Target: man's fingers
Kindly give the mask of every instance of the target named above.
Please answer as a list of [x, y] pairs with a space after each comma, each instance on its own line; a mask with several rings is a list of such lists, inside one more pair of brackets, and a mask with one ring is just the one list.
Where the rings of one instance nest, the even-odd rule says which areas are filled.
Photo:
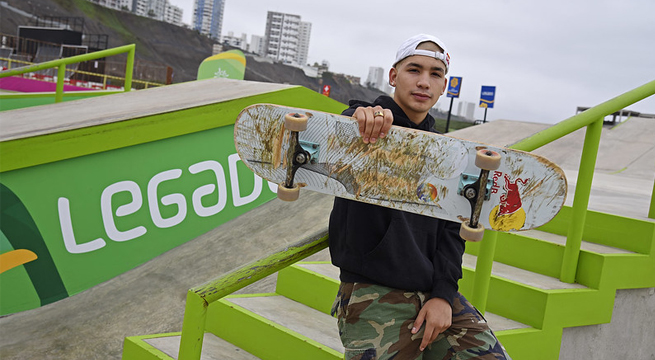
[[373, 131], [375, 126], [375, 118], [373, 114], [373, 112], [370, 108], [365, 111], [366, 117], [364, 134], [363, 135], [363, 139], [365, 143], [369, 143], [372, 139], [374, 139], [376, 135]]
[[[425, 332], [423, 336], [422, 341], [420, 345], [420, 351], [424, 351], [427, 346], [432, 343], [432, 342], [438, 333], [438, 332], [433, 330], [433, 328], [429, 327], [426, 326]], [[433, 333], [437, 333], [436, 334], [433, 339]]]
[[412, 334], [414, 334], [418, 333], [420, 329], [423, 324], [425, 316], [425, 312], [423, 311], [419, 311], [419, 313], [413, 325], [413, 327], [411, 331]]
[[382, 137], [381, 130], [383, 127], [385, 120], [385, 111], [379, 106], [377, 106], [372, 109], [373, 113], [373, 120], [371, 124], [372, 127], [370, 137], [370, 142], [375, 143], [378, 138]]
[[380, 131], [380, 138], [384, 138], [389, 132], [393, 122], [393, 115], [390, 109], [385, 109], [383, 110], [384, 114], [384, 117], [383, 124]]
[[385, 137], [388, 133], [393, 122], [393, 115], [390, 109], [383, 109], [379, 106], [374, 107], [360, 107], [355, 110], [353, 116], [358, 122], [360, 134], [364, 143], [374, 143], [379, 139]]
[[360, 136], [364, 137], [364, 134], [366, 126], [366, 115], [364, 109], [366, 109], [361, 107], [356, 109], [353, 115], [354, 118], [358, 121]]

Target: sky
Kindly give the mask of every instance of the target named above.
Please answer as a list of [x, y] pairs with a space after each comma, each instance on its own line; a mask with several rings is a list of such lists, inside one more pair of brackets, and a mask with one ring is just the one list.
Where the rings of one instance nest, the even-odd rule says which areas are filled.
[[[451, 56], [451, 68], [448, 75], [462, 77], [460, 98], [454, 100], [453, 111], [457, 111], [459, 101], [476, 103], [475, 118], [484, 118], [484, 109], [478, 108], [481, 86], [496, 86], [495, 106], [487, 110], [487, 120], [503, 119], [553, 124], [575, 115], [577, 106], [594, 106], [655, 79], [655, 0], [472, 0], [460, 1], [422, 0], [404, 1], [374, 0], [354, 1], [350, 0], [310, 1], [284, 0], [226, 0], [222, 35], [232, 31], [237, 36], [264, 35], [267, 10], [300, 15], [303, 21], [312, 23], [308, 63], [329, 61], [331, 72], [360, 76], [365, 82], [370, 66], [382, 67], [388, 72], [398, 47], [406, 38], [421, 33], [431, 34], [442, 40]], [[655, 96], [632, 105], [627, 109], [655, 115]], [[190, 24], [194, 0], [168, 0], [173, 4], [183, 8], [185, 22]], [[450, 99], [443, 95], [437, 104], [440, 109], [448, 110]]]

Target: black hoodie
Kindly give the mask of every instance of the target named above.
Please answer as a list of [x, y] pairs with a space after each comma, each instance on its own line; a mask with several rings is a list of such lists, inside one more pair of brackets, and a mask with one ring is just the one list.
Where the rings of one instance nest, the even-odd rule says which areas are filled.
[[[371, 283], [408, 291], [423, 291], [434, 297], [445, 299], [451, 304], [458, 290], [458, 281], [462, 275], [461, 265], [465, 242], [458, 236], [460, 224], [421, 215], [340, 198], [335, 198], [329, 225], [330, 251], [333, 264], [341, 269], [340, 281]], [[341, 114], [351, 116], [357, 107], [379, 106], [391, 110], [394, 116], [393, 125], [435, 132], [434, 127], [435, 119], [429, 115], [418, 125], [414, 124], [392, 98], [380, 95], [373, 104], [354, 100], [349, 103], [350, 107]]]

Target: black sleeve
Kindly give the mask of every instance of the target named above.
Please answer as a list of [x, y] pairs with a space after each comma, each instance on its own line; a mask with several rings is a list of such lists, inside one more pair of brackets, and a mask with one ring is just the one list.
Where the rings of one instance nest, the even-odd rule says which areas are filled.
[[430, 296], [444, 299], [448, 301], [451, 305], [458, 291], [458, 282], [462, 275], [462, 258], [465, 248], [465, 243], [459, 235], [460, 224], [455, 222], [447, 221], [442, 221], [443, 224], [440, 229], [437, 241], [437, 249], [433, 263], [435, 267], [433, 281], [433, 287]]

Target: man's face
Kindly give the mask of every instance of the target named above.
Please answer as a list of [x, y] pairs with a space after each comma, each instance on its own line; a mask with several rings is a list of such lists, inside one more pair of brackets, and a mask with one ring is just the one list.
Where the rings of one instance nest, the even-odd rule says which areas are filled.
[[[414, 55], [403, 60], [390, 70], [389, 78], [391, 84], [395, 85], [395, 90], [394, 99], [412, 121], [418, 124], [424, 119], [430, 109], [437, 101], [441, 95], [445, 92], [447, 81], [445, 74], [445, 66], [443, 62], [432, 57], [419, 55]], [[424, 49], [434, 51], [441, 51], [436, 44], [428, 43], [419, 44], [418, 49]]]

